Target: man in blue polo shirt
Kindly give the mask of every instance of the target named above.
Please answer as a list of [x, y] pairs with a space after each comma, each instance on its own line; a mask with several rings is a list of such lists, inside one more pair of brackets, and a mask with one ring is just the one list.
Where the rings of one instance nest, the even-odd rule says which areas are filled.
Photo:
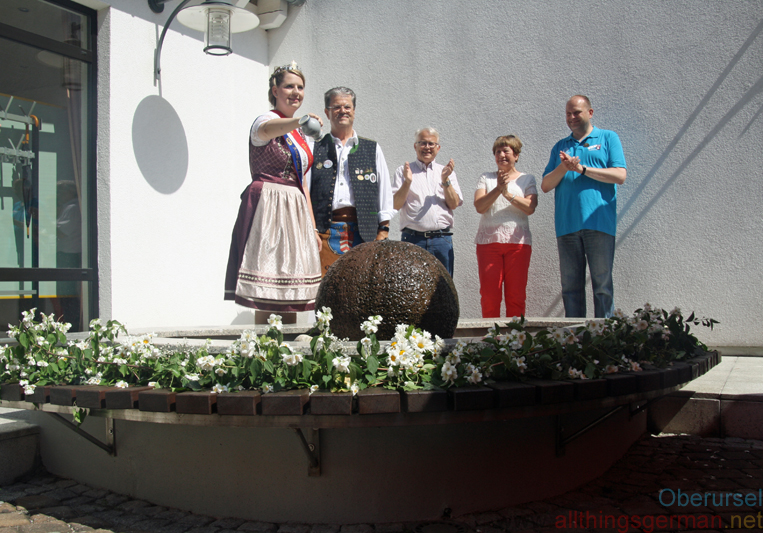
[[604, 318], [612, 316], [614, 309], [612, 271], [615, 250], [617, 185], [623, 184], [626, 178], [626, 164], [620, 139], [614, 132], [597, 128], [590, 123], [593, 113], [589, 97], [575, 94], [566, 104], [566, 122], [572, 133], [554, 145], [540, 186], [545, 193], [555, 189], [555, 223], [560, 266], [563, 302], [566, 317], [586, 317], [585, 279], [587, 261], [592, 281], [595, 317]]

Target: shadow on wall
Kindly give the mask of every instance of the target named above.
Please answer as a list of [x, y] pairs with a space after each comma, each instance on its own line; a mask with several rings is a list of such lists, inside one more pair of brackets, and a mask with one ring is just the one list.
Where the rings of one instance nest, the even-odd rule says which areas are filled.
[[134, 115], [132, 129], [132, 138], [134, 154], [143, 177], [150, 186], [162, 194], [171, 194], [180, 189], [186, 177], [189, 161], [189, 153], [186, 135], [180, 118], [169, 102], [159, 96], [151, 95], [143, 99], [137, 107]]
[[[761, 21], [723, 71], [672, 140], [622, 208], [618, 214], [618, 222], [620, 222], [636, 200], [643, 192], [648, 183], [652, 180], [699, 115], [752, 44], [756, 40], [763, 30], [763, 21]], [[686, 157], [654, 196], [633, 220], [628, 227], [619, 232], [616, 244], [616, 250], [637, 226], [646, 214], [650, 211], [677, 179], [692, 162], [720, 132], [733, 117], [738, 113], [755, 97], [763, 91], [763, 76], [761, 76], [707, 134], [691, 153]], [[558, 308], [562, 298], [561, 292], [547, 309], [545, 316], [553, 316], [552, 312]], [[743, 133], [747, 131], [754, 120], [761, 116], [762, 106], [745, 129]], [[590, 274], [586, 280], [586, 285], [590, 286]]]

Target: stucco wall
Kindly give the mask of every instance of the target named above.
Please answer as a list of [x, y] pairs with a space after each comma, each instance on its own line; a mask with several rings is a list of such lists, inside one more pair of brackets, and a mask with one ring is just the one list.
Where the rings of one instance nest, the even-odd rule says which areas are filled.
[[163, 44], [161, 84], [153, 86], [153, 54], [158, 37], [176, 3], [168, 3], [163, 14], [154, 14], [145, 1], [113, 0], [110, 8], [100, 12], [99, 42], [109, 50], [99, 55], [99, 123], [98, 142], [100, 191], [99, 226], [101, 290], [101, 317], [113, 317], [132, 327], [207, 324], [229, 324], [241, 320], [253, 322], [252, 313], [223, 299], [223, 285], [232, 228], [236, 217], [241, 192], [250, 181], [247, 150], [248, 130], [253, 118], [267, 108], [267, 33], [260, 29], [233, 35], [233, 56], [214, 57], [203, 54], [203, 34], [186, 28], [174, 20]]
[[[358, 93], [356, 131], [381, 143], [391, 171], [413, 156], [413, 131], [430, 124], [442, 133], [440, 161], [453, 157], [466, 204], [456, 211], [455, 280], [459, 293], [462, 317], [480, 316], [474, 236], [480, 219], [471, 203], [479, 174], [494, 169], [491, 144], [499, 134], [518, 133], [525, 145], [517, 168], [541, 178], [553, 143], [569, 133], [564, 121], [564, 103], [571, 94], [583, 93], [592, 97], [595, 124], [620, 134], [628, 165], [628, 179], [618, 192], [619, 215], [615, 272], [616, 306], [629, 313], [646, 302], [670, 309], [675, 306], [722, 321], [712, 334], [702, 327], [700, 338], [714, 345], [763, 345], [763, 329], [759, 325], [763, 275], [759, 266], [763, 247], [763, 218], [760, 213], [763, 124], [763, 18], [760, 1], [700, 2], [550, 1], [536, 2], [369, 0], [308, 0], [280, 29], [269, 32], [271, 66], [297, 60], [307, 74], [307, 95], [303, 110], [321, 112], [323, 90], [345, 84]], [[528, 288], [527, 316], [562, 316], [554, 225], [553, 193], [541, 194], [539, 208], [531, 218], [534, 245]]]
[[[593, 98], [595, 125], [617, 131], [622, 140], [628, 163], [628, 180], [619, 190], [619, 221], [615, 273], [616, 305], [629, 313], [646, 302], [668, 308], [676, 306], [722, 321], [713, 333], [700, 329], [700, 338], [714, 345], [763, 345], [763, 329], [758, 326], [762, 288], [763, 220], [757, 207], [763, 192], [758, 170], [763, 166], [763, 76], [763, 1], [694, 2], [556, 1], [513, 3], [482, 0], [310, 0], [301, 8], [292, 8], [282, 28], [266, 32], [260, 29], [234, 36], [234, 55], [221, 59], [202, 54], [202, 35], [174, 22], [164, 44], [162, 86], [153, 87], [152, 72], [154, 44], [174, 3], [161, 15], [153, 14], [144, 1], [112, 0], [98, 39], [107, 41], [109, 54], [99, 56], [99, 180], [110, 196], [100, 193], [101, 315], [118, 319], [133, 327], [232, 323], [251, 320], [251, 313], [221, 299], [229, 239], [241, 191], [249, 180], [245, 141], [252, 118], [266, 110], [267, 75], [274, 66], [296, 60], [307, 74], [307, 95], [303, 111], [323, 112], [322, 93], [335, 85], [350, 85], [358, 94], [356, 131], [381, 143], [391, 171], [413, 156], [413, 131], [428, 124], [442, 131], [441, 161], [453, 156], [466, 204], [456, 212], [456, 281], [464, 318], [480, 316], [474, 237], [479, 219], [470, 202], [480, 173], [495, 169], [490, 147], [497, 134], [518, 133], [525, 145], [518, 167], [540, 179], [553, 143], [569, 133], [564, 122], [564, 101], [579, 91]], [[562, 316], [552, 194], [541, 194], [539, 208], [531, 218], [534, 243], [528, 290], [527, 316]], [[400, 238], [396, 220], [392, 237]]]

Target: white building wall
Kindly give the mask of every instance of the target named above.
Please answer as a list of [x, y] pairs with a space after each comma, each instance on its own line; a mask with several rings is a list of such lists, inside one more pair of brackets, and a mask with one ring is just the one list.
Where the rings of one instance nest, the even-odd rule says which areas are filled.
[[[463, 317], [480, 316], [474, 236], [480, 219], [471, 203], [479, 174], [495, 169], [490, 146], [497, 135], [517, 133], [525, 144], [517, 168], [541, 178], [553, 143], [569, 133], [564, 121], [564, 103], [569, 96], [582, 92], [592, 98], [595, 124], [620, 134], [628, 165], [628, 179], [618, 192], [619, 220], [615, 269], [616, 305], [629, 313], [646, 302], [670, 309], [674, 306], [722, 321], [715, 331], [699, 330], [702, 340], [715, 345], [763, 345], [763, 329], [759, 325], [763, 295], [763, 218], [758, 207], [763, 194], [760, 170], [763, 166], [763, 1], [696, 2], [550, 1], [515, 2], [432, 0], [310, 0], [280, 29], [271, 31], [271, 65], [297, 60], [307, 75], [306, 111], [322, 110], [322, 91], [337, 85], [350, 86], [358, 95], [356, 126], [358, 133], [381, 142], [391, 171], [413, 156], [413, 131], [430, 124], [442, 133], [440, 161], [453, 157], [466, 204], [456, 211], [455, 277]], [[528, 288], [527, 316], [562, 316], [552, 194], [541, 194], [539, 208], [531, 218], [534, 245]]]
[[[162, 87], [153, 87], [151, 71], [156, 40], [174, 3], [161, 15], [152, 14], [145, 1], [113, 0], [108, 16], [109, 63], [100, 62], [100, 76], [108, 69], [108, 87], [99, 90], [100, 105], [109, 111], [107, 132], [99, 131], [99, 161], [109, 161], [98, 177], [110, 193], [108, 213], [99, 212], [101, 239], [101, 275], [111, 270], [111, 279], [101, 279], [102, 316], [111, 316], [133, 327], [220, 324], [251, 320], [251, 313], [222, 300], [224, 271], [239, 195], [249, 180], [246, 138], [252, 119], [267, 109], [267, 76], [274, 66], [297, 60], [308, 77], [303, 111], [322, 112], [324, 90], [346, 84], [358, 93], [356, 131], [381, 143], [391, 171], [413, 156], [413, 132], [428, 124], [442, 131], [440, 160], [453, 157], [466, 204], [456, 212], [455, 277], [463, 317], [479, 317], [479, 287], [473, 238], [480, 218], [470, 203], [479, 174], [495, 169], [490, 146], [497, 135], [515, 133], [526, 143], [518, 167], [540, 179], [553, 143], [569, 133], [564, 121], [564, 103], [571, 94], [586, 93], [593, 99], [595, 125], [618, 132], [625, 148], [629, 178], [619, 190], [619, 222], [615, 272], [616, 305], [629, 313], [646, 302], [668, 308], [677, 307], [722, 321], [713, 333], [699, 329], [702, 340], [715, 345], [763, 345], [763, 329], [758, 324], [762, 298], [763, 218], [760, 214], [763, 123], [763, 21], [761, 1], [693, 2], [558, 1], [500, 2], [485, 0], [310, 0], [301, 8], [292, 8], [283, 28], [235, 35], [234, 55], [224, 58], [207, 57], [201, 52], [203, 36], [174, 22], [164, 44]], [[531, 218], [534, 243], [528, 290], [527, 316], [562, 316], [552, 194], [541, 194], [539, 208]], [[133, 122], [161, 115], [163, 109], [176, 115], [140, 131], [152, 141], [133, 140]], [[187, 173], [160, 181], [156, 168], [171, 173], [187, 164]], [[135, 115], [140, 106], [153, 103], [153, 113]], [[400, 238], [396, 220], [392, 237]]]
[[267, 109], [267, 39], [265, 30], [258, 29], [233, 36], [234, 54], [223, 58], [203, 54], [203, 35], [173, 21], [163, 44], [161, 83], [153, 86], [153, 56], [158, 37], [176, 3], [168, 3], [163, 14], [154, 14], [145, 1], [113, 0], [110, 8], [100, 13], [99, 41], [109, 48], [107, 56], [99, 58], [99, 178], [100, 182], [99, 233], [101, 288], [101, 317], [112, 317], [131, 327], [220, 324], [254, 320], [250, 311], [223, 300], [224, 278], [231, 233], [239, 205], [239, 196], [250, 180], [247, 149], [249, 127], [254, 117]]

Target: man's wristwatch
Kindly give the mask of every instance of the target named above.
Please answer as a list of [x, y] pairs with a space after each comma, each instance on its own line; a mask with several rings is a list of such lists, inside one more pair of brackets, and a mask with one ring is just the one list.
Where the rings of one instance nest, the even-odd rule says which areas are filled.
[[451, 182], [449, 178], [445, 180], [447, 181], [442, 182], [443, 189], [451, 186]]
[[382, 231], [390, 232], [389, 231], [389, 226], [381, 225], [379, 225], [377, 231], [377, 232]]
[[581, 173], [582, 176], [585, 176], [586, 174], [587, 169], [586, 167], [582, 167], [583, 169]]

